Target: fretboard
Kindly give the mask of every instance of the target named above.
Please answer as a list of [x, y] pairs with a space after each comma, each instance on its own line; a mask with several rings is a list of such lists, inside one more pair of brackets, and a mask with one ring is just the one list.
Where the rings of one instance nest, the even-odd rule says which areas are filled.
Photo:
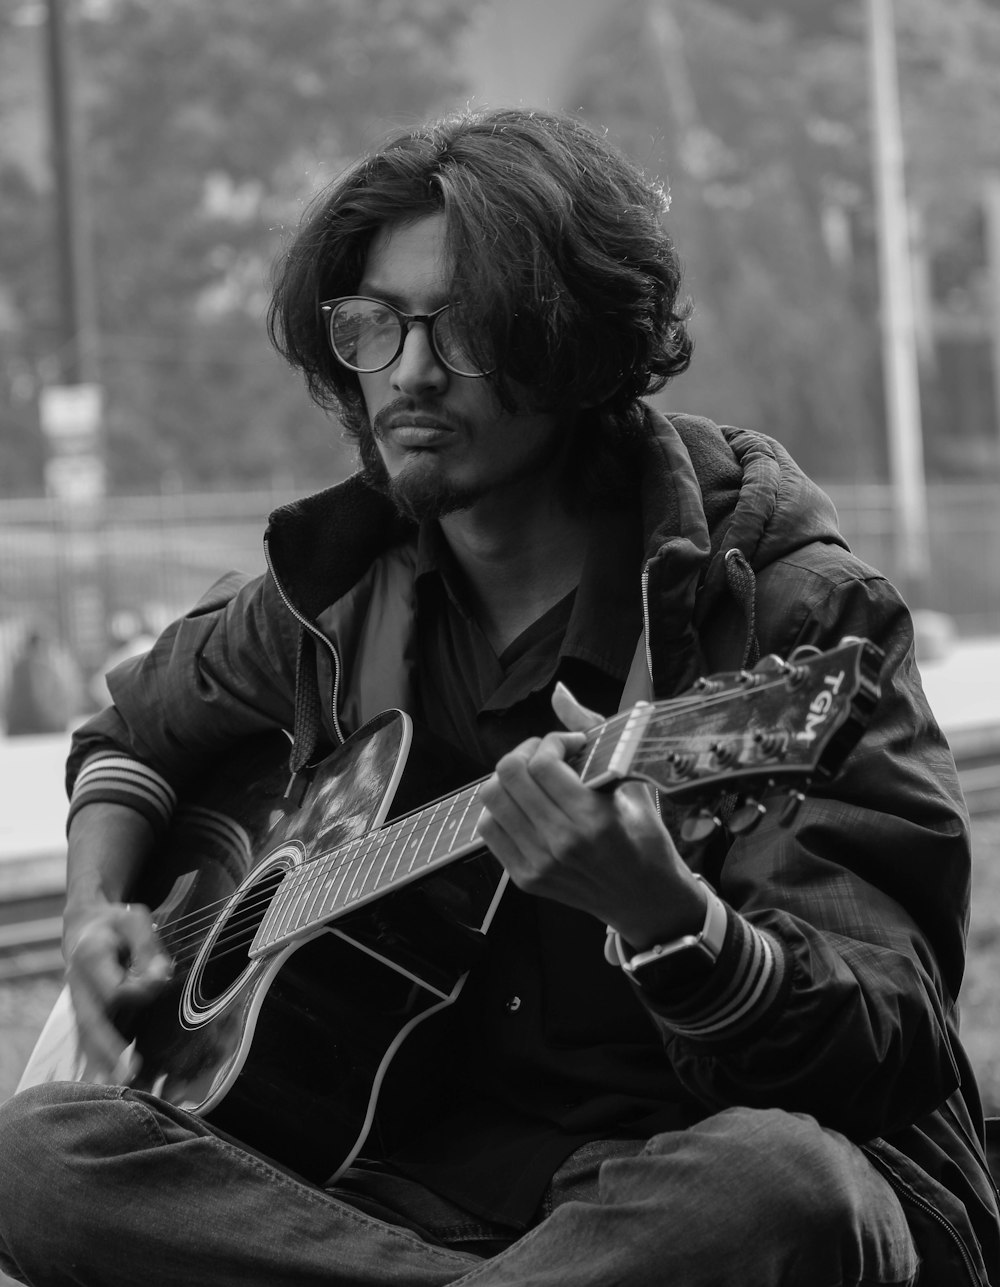
[[[314, 858], [289, 872], [282, 881], [255, 936], [250, 952], [253, 958], [302, 936], [316, 928], [428, 874], [431, 870], [484, 849], [476, 829], [482, 809], [478, 798], [486, 778], [447, 798]], [[630, 719], [619, 717], [591, 730], [581, 753], [572, 761], [585, 784], [596, 787], [615, 775], [615, 757], [627, 737]]]

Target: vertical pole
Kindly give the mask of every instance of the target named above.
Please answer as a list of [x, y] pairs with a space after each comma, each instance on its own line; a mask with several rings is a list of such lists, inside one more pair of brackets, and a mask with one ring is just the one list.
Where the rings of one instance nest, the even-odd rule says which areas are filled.
[[904, 164], [892, 0], [868, 0], [869, 42], [874, 144], [874, 185], [876, 193], [883, 371], [887, 407], [889, 458], [894, 501], [896, 566], [902, 589], [916, 607], [925, 607], [930, 570], [926, 490], [923, 455], [916, 334], [904, 174]]
[[988, 285], [991, 304], [990, 325], [994, 398], [994, 421], [997, 443], [1000, 447], [1000, 175], [994, 174], [987, 177], [984, 196]]
[[76, 112], [73, 108], [73, 80], [63, 0], [47, 0], [47, 56], [59, 256], [62, 349], [59, 362], [61, 383], [71, 385], [94, 382], [97, 378], [96, 312], [87, 220], [85, 216]]
[[88, 672], [98, 665], [106, 650], [106, 608], [101, 551], [104, 491], [104, 475], [95, 288], [80, 155], [80, 118], [74, 98], [73, 68], [63, 0], [46, 0], [47, 22], [46, 48], [57, 231], [58, 273], [58, 333], [60, 337], [57, 383], [43, 390], [39, 413], [49, 444], [48, 489], [60, 499], [61, 551], [67, 575], [59, 596], [60, 633], [67, 638], [81, 666]]

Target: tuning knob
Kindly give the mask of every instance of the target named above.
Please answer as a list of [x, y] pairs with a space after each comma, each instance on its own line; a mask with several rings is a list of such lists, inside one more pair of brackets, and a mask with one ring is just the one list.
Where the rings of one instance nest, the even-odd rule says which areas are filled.
[[782, 827], [790, 826], [796, 816], [801, 805], [805, 799], [804, 792], [792, 788], [788, 793], [780, 811], [778, 821]]
[[748, 797], [732, 814], [728, 821], [728, 829], [735, 835], [746, 834], [755, 828], [767, 812], [766, 807], [756, 799]]
[[682, 777], [690, 775], [693, 771], [695, 766], [695, 757], [689, 753], [671, 752], [666, 758], [673, 771], [677, 776]]
[[757, 729], [752, 735], [752, 739], [762, 755], [773, 758], [783, 758], [788, 749], [789, 739], [787, 732], [783, 731], [765, 733]]
[[720, 818], [708, 809], [702, 809], [688, 816], [682, 821], [680, 829], [681, 838], [686, 842], [692, 844], [706, 841], [721, 824]]

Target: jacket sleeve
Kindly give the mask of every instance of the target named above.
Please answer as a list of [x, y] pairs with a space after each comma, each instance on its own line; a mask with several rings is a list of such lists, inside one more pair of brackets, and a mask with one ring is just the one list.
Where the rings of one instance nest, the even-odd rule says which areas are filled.
[[167, 826], [178, 794], [208, 768], [221, 750], [260, 730], [292, 727], [298, 625], [280, 599], [269, 575], [249, 579], [233, 572], [217, 582], [191, 611], [167, 627], [147, 654], [122, 663], [108, 677], [113, 704], [82, 725], [74, 735], [67, 771], [71, 817], [86, 802], [107, 801], [126, 804], [144, 814], [157, 831]]
[[705, 855], [705, 875], [715, 884], [729, 911], [725, 946], [711, 977], [694, 996], [678, 994], [649, 1001], [678, 1077], [708, 1108], [747, 1104], [807, 1112], [857, 1139], [883, 1135], [935, 1108], [959, 1083], [951, 1042], [955, 1001], [963, 970], [971, 865], [968, 822], [953, 758], [923, 694], [914, 661], [912, 624], [893, 587], [872, 572], [818, 578], [813, 568], [784, 566], [777, 604], [763, 581], [759, 604], [763, 650], [787, 655], [798, 643], [830, 648], [846, 634], [866, 637], [886, 652], [880, 698], [869, 727], [835, 779], [806, 798], [792, 826], [782, 827], [773, 809], [753, 832], [732, 842], [721, 857]]

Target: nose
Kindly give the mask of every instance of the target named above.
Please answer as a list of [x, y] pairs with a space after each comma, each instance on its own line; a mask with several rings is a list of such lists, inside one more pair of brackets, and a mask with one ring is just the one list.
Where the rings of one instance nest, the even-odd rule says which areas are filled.
[[448, 372], [438, 359], [431, 345], [428, 327], [424, 322], [413, 322], [409, 326], [400, 355], [391, 369], [390, 380], [392, 386], [398, 393], [410, 395], [429, 391], [442, 391], [448, 382]]

